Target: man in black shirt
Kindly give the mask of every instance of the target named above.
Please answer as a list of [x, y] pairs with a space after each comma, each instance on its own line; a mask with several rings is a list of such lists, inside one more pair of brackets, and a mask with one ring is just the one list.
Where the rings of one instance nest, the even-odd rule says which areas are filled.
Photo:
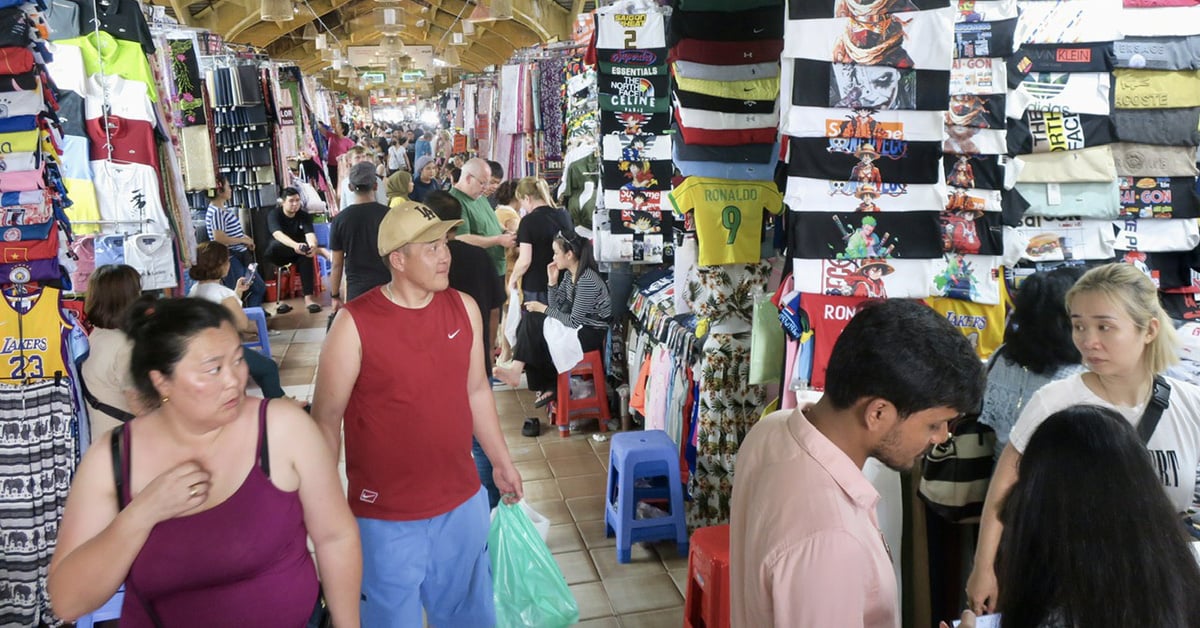
[[[281, 204], [270, 211], [267, 217], [268, 230], [273, 239], [266, 248], [265, 255], [276, 267], [291, 264], [300, 277], [307, 310], [311, 313], [320, 312], [322, 308], [315, 299], [315, 255], [320, 254], [328, 257], [329, 253], [318, 246], [311, 215], [301, 210], [301, 196], [296, 188], [289, 187], [282, 189]], [[291, 305], [282, 302], [275, 311], [281, 314], [291, 311]]]
[[[344, 300], [351, 300], [375, 287], [388, 283], [392, 277], [377, 251], [379, 226], [388, 211], [388, 207], [375, 201], [375, 193], [378, 186], [374, 163], [360, 162], [351, 168], [348, 178], [350, 189], [354, 195], [354, 202], [336, 216], [332, 222], [330, 234], [330, 249], [332, 253], [332, 267], [330, 275], [331, 301], [335, 313], [340, 307]], [[344, 270], [346, 281], [346, 299], [342, 298], [339, 292]]]

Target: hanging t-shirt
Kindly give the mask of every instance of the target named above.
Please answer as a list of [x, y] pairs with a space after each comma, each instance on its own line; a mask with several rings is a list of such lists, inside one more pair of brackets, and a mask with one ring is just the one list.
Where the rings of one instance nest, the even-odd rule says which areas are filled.
[[682, 215], [693, 211], [699, 245], [699, 264], [703, 266], [757, 262], [761, 255], [762, 226], [763, 210], [777, 215], [783, 210], [782, 197], [773, 181], [757, 182], [689, 177], [668, 195], [674, 211]]
[[1025, 75], [1007, 100], [1008, 118], [1020, 118], [1026, 110], [1039, 111], [1065, 111], [1098, 115], [1110, 115], [1110, 74], [1098, 72], [1037, 72]]
[[941, 258], [943, 253], [942, 229], [939, 220], [940, 211], [861, 214], [842, 214], [823, 212], [792, 212], [788, 217], [790, 248], [794, 257], [811, 259], [918, 258]]
[[1076, 259], [1108, 259], [1114, 256], [1113, 247], [1116, 237], [1110, 221], [1075, 218], [1051, 218], [1035, 216], [1025, 216], [1020, 227], [1006, 228], [1005, 240], [1006, 260], [1014, 264], [1018, 258], [1037, 262]]
[[1009, 69], [1018, 77], [1033, 72], [1109, 72], [1113, 69], [1114, 55], [1112, 42], [1063, 44], [1027, 44], [1019, 48], [1009, 59]]
[[973, 58], [969, 59], [954, 59], [950, 70], [948, 94], [977, 94], [984, 95], [1005, 93], [1007, 82], [1007, 70], [1003, 59], [995, 58]]
[[1116, 135], [1119, 141], [1159, 145], [1178, 145], [1195, 146], [1200, 145], [1200, 107], [1169, 109], [1117, 109], [1112, 112], [1112, 119]]
[[937, 260], [933, 260], [925, 295], [986, 304], [999, 304], [1004, 293], [1001, 267], [1003, 258], [999, 256], [977, 255], [950, 253]]
[[598, 10], [595, 18], [596, 49], [662, 48], [667, 46], [665, 35], [665, 22], [663, 12], [656, 10], [634, 13], [623, 13], [616, 9]]
[[871, 141], [854, 138], [793, 138], [790, 142], [789, 176], [825, 179], [849, 180], [873, 184], [878, 188], [883, 182], [902, 183], [935, 184], [943, 179], [940, 165], [942, 149], [940, 142], [921, 142], [884, 139]]
[[813, 361], [811, 384], [814, 390], [824, 390], [825, 376], [835, 343], [842, 332], [856, 313], [872, 299], [853, 296], [838, 296], [821, 294], [801, 293], [800, 306], [807, 315], [814, 334]]
[[1115, 248], [1125, 251], [1164, 252], [1190, 251], [1200, 244], [1200, 224], [1194, 219], [1177, 219], [1143, 220], [1129, 218], [1112, 222], [1112, 227], [1116, 234]]
[[941, 297], [930, 297], [924, 301], [930, 307], [947, 320], [965, 336], [979, 357], [984, 360], [988, 359], [1003, 342], [1004, 331], [1006, 322], [1007, 304], [1003, 303], [988, 305]]
[[1069, 2], [1049, 2], [1022, 0], [1018, 3], [1021, 13], [1016, 35], [1019, 44], [1031, 43], [1040, 44], [1114, 41], [1122, 37], [1122, 13], [1120, 5], [1109, 0], [1073, 0]]
[[[1191, 507], [1196, 480], [1196, 471], [1200, 456], [1200, 389], [1189, 383], [1166, 377], [1171, 389], [1170, 400], [1146, 446], [1155, 465], [1158, 477], [1163, 481], [1166, 492], [1176, 510], [1182, 512]], [[1056, 412], [1080, 404], [1097, 405], [1117, 411], [1135, 427], [1145, 410], [1145, 403], [1132, 407], [1115, 406], [1096, 395], [1084, 382], [1079, 374], [1050, 382], [1034, 393], [1022, 411], [1010, 433], [1009, 444], [1019, 453], [1023, 453], [1034, 432], [1047, 418]]]
[[1195, 148], [1187, 146], [1163, 146], [1118, 142], [1111, 145], [1116, 171], [1119, 176], [1148, 177], [1194, 177], [1200, 173], [1197, 169]]
[[1197, 69], [1200, 64], [1200, 36], [1178, 37], [1128, 37], [1113, 43], [1116, 67], [1126, 68], [1168, 70], [1184, 70]]
[[1118, 68], [1112, 72], [1115, 80], [1115, 107], [1119, 109], [1158, 109], [1200, 106], [1200, 70], [1150, 70]]
[[1163, 218], [1172, 219], [1200, 217], [1200, 205], [1197, 198], [1195, 179], [1188, 177], [1119, 177], [1120, 199], [1120, 216], [1139, 218]]
[[1022, 154], [1061, 151], [1079, 150], [1087, 147], [1108, 144], [1116, 141], [1112, 120], [1109, 116], [1098, 116], [1057, 111], [1053, 112], [1027, 111], [1021, 120], [1011, 120], [1007, 133], [1009, 154]]
[[158, 174], [153, 167], [140, 164], [122, 164], [101, 160], [93, 160], [91, 166], [101, 216], [105, 220], [132, 226], [142, 224], [143, 233], [172, 233], [160, 200]]
[[932, 278], [941, 259], [801, 259], [792, 259], [795, 288], [800, 291], [845, 296], [862, 296], [874, 298], [924, 298], [931, 295]]
[[996, 57], [1008, 57], [1014, 50], [1014, 34], [1017, 24], [1017, 17], [1005, 20], [960, 22], [954, 24], [955, 58]]
[[1018, 183], [1016, 189], [1029, 204], [1026, 214], [1050, 217], [1065, 217], [1078, 216], [1086, 218], [1109, 219], [1117, 218], [1121, 211], [1121, 193], [1116, 181], [1103, 182], [1065, 183]]
[[951, 75], [944, 71], [837, 63], [831, 63], [821, 60], [791, 59], [792, 71], [791, 103], [799, 106], [917, 110], [944, 110], [947, 105]]
[[141, 276], [142, 290], [154, 290], [172, 288], [178, 285], [176, 277], [173, 250], [170, 236], [159, 234], [134, 234], [127, 237], [124, 248], [126, 263], [136, 269]]
[[784, 54], [790, 57], [844, 63], [938, 70], [949, 70], [953, 56], [952, 40], [948, 35], [953, 32], [954, 8], [947, 7], [930, 10], [888, 14], [869, 21], [843, 17], [801, 20], [789, 20], [786, 24]]
[[1117, 172], [1113, 162], [1115, 152], [1120, 143], [1080, 149], [1079, 150], [1032, 154], [1020, 157], [1024, 164], [1018, 175], [1018, 182], [1038, 182], [1043, 183], [1066, 182], [1107, 182], [1115, 179]]
[[794, 137], [817, 137], [876, 139], [936, 142], [941, 141], [944, 136], [944, 111], [873, 110], [867, 109], [832, 109], [824, 107], [793, 106], [788, 109], [783, 121], [783, 132]]

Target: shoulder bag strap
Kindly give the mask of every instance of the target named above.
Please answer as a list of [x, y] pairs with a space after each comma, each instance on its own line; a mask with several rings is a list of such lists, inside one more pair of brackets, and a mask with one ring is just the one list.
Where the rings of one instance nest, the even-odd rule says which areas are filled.
[[1169, 407], [1171, 388], [1170, 384], [1160, 375], [1156, 375], [1154, 379], [1152, 396], [1142, 416], [1137, 429], [1139, 436], [1144, 443], [1148, 443], [1154, 432], [1164, 410]]

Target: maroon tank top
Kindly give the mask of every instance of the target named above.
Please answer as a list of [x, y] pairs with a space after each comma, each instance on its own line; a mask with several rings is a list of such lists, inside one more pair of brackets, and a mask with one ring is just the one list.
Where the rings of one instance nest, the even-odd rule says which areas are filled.
[[470, 499], [480, 488], [480, 480], [471, 455], [473, 422], [467, 391], [467, 379], [474, 333], [460, 294], [451, 288], [434, 294], [430, 303], [416, 310], [397, 306], [378, 287], [347, 304], [360, 338], [362, 355], [360, 369], [344, 415], [348, 499], [353, 514], [358, 517], [395, 521], [421, 520], [445, 514]]
[[[259, 407], [257, 461], [233, 495], [209, 510], [160, 522], [153, 529], [133, 563], [125, 582], [126, 590], [120, 621], [122, 628], [163, 626], [173, 628], [240, 626], [303, 628], [311, 615], [319, 592], [314, 563], [307, 547], [307, 535], [298, 492], [284, 492], [273, 485], [268, 476], [269, 471], [266, 423], [267, 399]], [[122, 481], [118, 487], [122, 503], [130, 501], [129, 476], [131, 454], [129, 424], [124, 425], [123, 452], [119, 455]]]

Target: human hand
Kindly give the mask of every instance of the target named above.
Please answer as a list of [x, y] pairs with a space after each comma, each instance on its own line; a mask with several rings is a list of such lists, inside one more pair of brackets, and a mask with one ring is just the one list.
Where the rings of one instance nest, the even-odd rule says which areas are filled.
[[538, 313], [544, 313], [547, 308], [546, 304], [535, 301], [529, 301], [525, 303], [525, 307], [527, 311]]
[[993, 568], [982, 568], [977, 565], [973, 569], [968, 579], [966, 588], [967, 602], [970, 610], [977, 614], [989, 614], [995, 611], [998, 594], [998, 583]]
[[185, 462], [166, 471], [155, 478], [140, 492], [130, 505], [136, 507], [147, 516], [152, 525], [181, 515], [201, 505], [206, 501], [211, 485], [211, 475], [197, 462], [193, 460]]
[[[959, 628], [975, 628], [976, 624], [976, 615], [970, 610], [965, 610], [961, 613]], [[951, 628], [950, 624], [944, 621], [939, 623], [939, 628]]]
[[494, 467], [493, 472], [493, 479], [497, 489], [501, 492], [503, 501], [507, 504], [515, 504], [523, 498], [523, 491], [522, 480], [520, 474], [512, 464], [505, 467]]

